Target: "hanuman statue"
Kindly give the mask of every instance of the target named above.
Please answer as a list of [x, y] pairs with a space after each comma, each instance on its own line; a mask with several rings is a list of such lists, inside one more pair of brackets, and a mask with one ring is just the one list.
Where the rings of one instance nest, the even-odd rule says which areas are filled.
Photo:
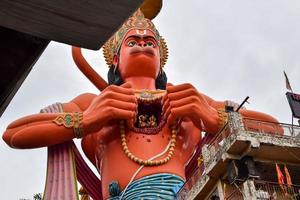
[[[130, 17], [103, 47], [104, 54], [106, 61], [109, 66], [108, 79], [109, 85], [98, 95], [88, 93], [82, 94], [67, 103], [56, 104], [60, 111], [55, 113], [41, 113], [27, 116], [12, 122], [4, 133], [3, 138], [10, 147], [23, 149], [52, 146], [78, 138], [82, 139], [82, 148], [85, 154], [100, 174], [101, 183], [98, 187], [102, 191], [103, 199], [172, 199], [186, 180], [185, 168], [201, 139], [201, 131], [213, 136], [219, 132], [227, 120], [227, 114], [223, 111], [228, 101], [216, 101], [200, 92], [189, 83], [174, 85], [167, 83], [167, 78], [163, 69], [168, 57], [168, 51], [166, 43], [150, 20], [145, 18], [141, 12], [137, 11], [134, 15]], [[278, 122], [274, 118], [266, 114], [245, 109], [241, 109], [240, 114], [245, 117], [272, 122]], [[272, 127], [266, 127], [267, 131], [272, 132]]]

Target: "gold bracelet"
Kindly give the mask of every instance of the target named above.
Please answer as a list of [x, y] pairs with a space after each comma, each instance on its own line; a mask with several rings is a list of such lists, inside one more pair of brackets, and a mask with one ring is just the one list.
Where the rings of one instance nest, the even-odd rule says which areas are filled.
[[75, 112], [73, 113], [64, 113], [56, 117], [53, 121], [56, 124], [60, 126], [62, 125], [67, 128], [73, 128], [74, 132], [76, 138], [80, 138], [83, 137], [83, 133], [82, 126], [83, 115], [82, 112]]
[[217, 109], [218, 114], [219, 118], [218, 129], [218, 133], [222, 130], [224, 126], [228, 121], [228, 115], [225, 111], [224, 109]]

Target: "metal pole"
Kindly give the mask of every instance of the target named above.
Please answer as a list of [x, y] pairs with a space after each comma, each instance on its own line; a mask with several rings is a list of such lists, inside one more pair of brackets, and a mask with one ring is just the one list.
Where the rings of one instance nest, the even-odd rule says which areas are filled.
[[239, 106], [236, 110], [235, 112], [238, 112], [247, 101], [249, 98], [249, 96], [247, 96], [244, 100]]

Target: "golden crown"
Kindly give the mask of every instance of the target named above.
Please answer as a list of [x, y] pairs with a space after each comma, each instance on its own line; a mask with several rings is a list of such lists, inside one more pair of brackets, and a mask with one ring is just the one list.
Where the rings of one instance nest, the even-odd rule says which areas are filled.
[[127, 32], [133, 29], [145, 29], [149, 30], [153, 32], [158, 42], [160, 52], [160, 56], [161, 66], [162, 68], [164, 66], [167, 60], [168, 56], [168, 50], [167, 45], [165, 41], [159, 34], [153, 23], [149, 19], [145, 18], [143, 13], [142, 13], [139, 8], [122, 26], [103, 46], [103, 51], [104, 57], [106, 62], [109, 67], [112, 65], [113, 57], [116, 53], [117, 55], [120, 49], [121, 45], [121, 44]]

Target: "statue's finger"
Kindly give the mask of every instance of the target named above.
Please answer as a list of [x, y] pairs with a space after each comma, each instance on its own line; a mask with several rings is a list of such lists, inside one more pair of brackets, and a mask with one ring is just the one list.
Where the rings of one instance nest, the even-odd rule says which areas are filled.
[[193, 87], [194, 86], [188, 83], [183, 83], [185, 84], [182, 84], [174, 86], [167, 86], [166, 89], [168, 93], [171, 93], [180, 91], [190, 89], [196, 89]]
[[132, 84], [129, 82], [125, 82], [127, 83], [123, 83], [121, 86], [121, 87], [126, 88], [132, 88]]
[[168, 97], [170, 100], [174, 100], [181, 99], [186, 97], [198, 95], [197, 91], [193, 90], [195, 89], [190, 88], [189, 89], [175, 92], [174, 93], [170, 93], [169, 92]]
[[109, 109], [112, 114], [113, 115], [109, 118], [112, 119], [120, 119], [129, 120], [134, 118], [135, 117], [135, 113], [132, 111], [127, 110], [125, 109], [121, 109], [114, 107], [113, 107]]
[[167, 109], [163, 114], [166, 120], [167, 120], [171, 112], [171, 108], [169, 106]]
[[166, 99], [163, 103], [162, 109], [162, 113], [164, 113], [170, 105], [169, 103], [169, 99]]
[[167, 123], [168, 125], [172, 125], [174, 124], [176, 119], [179, 117], [185, 117], [182, 115], [179, 116], [178, 114], [180, 113], [178, 113], [176, 108], [174, 109], [170, 109], [170, 113], [167, 119]]
[[125, 102], [137, 103], [136, 100], [135, 96], [121, 93], [113, 92], [114, 91], [109, 91], [103, 94], [101, 99], [99, 99], [100, 103], [104, 100], [117, 100]]
[[137, 108], [137, 105], [135, 103], [125, 102], [117, 100], [113, 100], [109, 99], [110, 100], [103, 101], [99, 106], [95, 108], [95, 112], [100, 113], [102, 113], [106, 115], [113, 115], [116, 113], [110, 113], [110, 109], [116, 108], [126, 110], [133, 112], [136, 112]]
[[201, 102], [197, 96], [187, 96], [187, 97], [176, 99], [178, 100], [174, 100], [170, 102], [170, 107], [172, 108], [179, 107], [190, 104], [199, 104], [199, 106], [201, 106]]
[[124, 84], [121, 86], [111, 85], [104, 90], [103, 91], [102, 93], [105, 93], [111, 91], [119, 93], [121, 93], [129, 95], [134, 95], [134, 91], [133, 90], [130, 86], [130, 83], [127, 83], [125, 86], [127, 87], [122, 87]]
[[183, 118], [186, 117], [193, 121], [193, 122], [197, 127], [201, 127], [201, 119], [198, 112], [199, 111], [197, 105], [193, 104], [187, 104], [189, 105], [179, 106], [181, 107], [172, 108], [171, 111], [170, 115], [167, 121], [168, 124], [170, 124], [174, 123], [175, 120], [179, 118]]

